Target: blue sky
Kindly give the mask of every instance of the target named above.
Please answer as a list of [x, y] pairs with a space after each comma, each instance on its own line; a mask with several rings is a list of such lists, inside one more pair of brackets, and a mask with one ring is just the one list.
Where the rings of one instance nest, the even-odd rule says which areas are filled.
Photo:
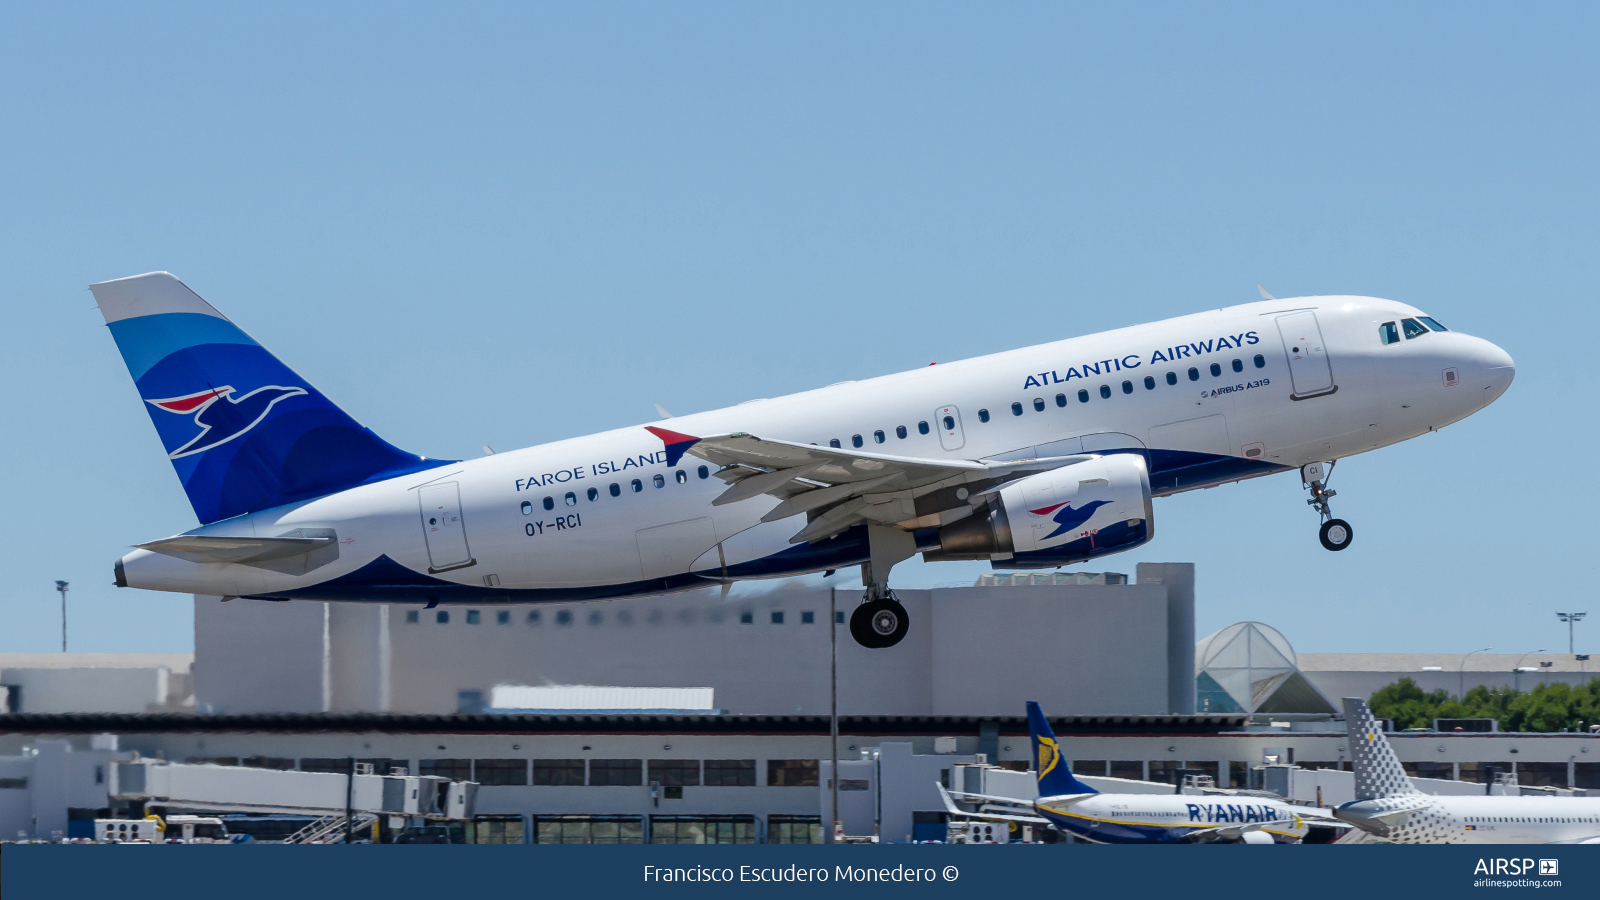
[[[7, 515], [0, 651], [57, 648], [56, 578], [71, 580], [73, 650], [182, 651], [193, 644], [188, 598], [112, 588], [110, 563], [128, 547], [196, 524], [85, 285], [148, 270], [172, 270], [358, 418], [398, 445], [433, 457], [468, 457], [653, 419], [655, 402], [678, 414], [1256, 299], [1257, 282], [1277, 294], [1362, 293], [1401, 299], [1506, 348], [1519, 363], [1517, 384], [1492, 408], [1443, 432], [1342, 463], [1335, 508], [1357, 531], [1350, 551], [1323, 552], [1296, 477], [1284, 476], [1158, 501], [1153, 544], [1086, 567], [1131, 572], [1140, 559], [1198, 563], [1201, 634], [1243, 618], [1275, 624], [1301, 652], [1565, 649], [1556, 609], [1590, 609], [1596, 482], [1582, 461], [1595, 440], [1592, 360], [1600, 270], [1598, 10], [1583, 4], [507, 4], [179, 4], [12, 4], [0, 33], [0, 362]], [[986, 566], [906, 564], [895, 573], [903, 586], [969, 582]], [[1578, 649], [1600, 650], [1598, 608]]]

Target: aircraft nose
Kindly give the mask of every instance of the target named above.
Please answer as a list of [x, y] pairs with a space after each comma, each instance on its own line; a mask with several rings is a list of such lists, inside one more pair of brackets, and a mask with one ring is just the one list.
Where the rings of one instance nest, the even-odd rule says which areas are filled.
[[1515, 363], [1507, 352], [1491, 342], [1480, 340], [1481, 347], [1477, 348], [1474, 362], [1482, 380], [1485, 406], [1497, 399], [1508, 389], [1515, 377]]

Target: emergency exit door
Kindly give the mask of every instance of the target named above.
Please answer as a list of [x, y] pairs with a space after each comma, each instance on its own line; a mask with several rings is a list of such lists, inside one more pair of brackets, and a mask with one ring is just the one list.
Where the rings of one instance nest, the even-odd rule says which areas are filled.
[[1329, 359], [1315, 314], [1312, 310], [1279, 316], [1276, 320], [1288, 359], [1292, 385], [1292, 398], [1298, 400], [1336, 391]]
[[455, 482], [444, 482], [421, 487], [418, 492], [422, 524], [430, 561], [429, 573], [434, 573], [471, 565], [476, 562], [471, 556], [464, 527], [459, 494], [459, 485]]

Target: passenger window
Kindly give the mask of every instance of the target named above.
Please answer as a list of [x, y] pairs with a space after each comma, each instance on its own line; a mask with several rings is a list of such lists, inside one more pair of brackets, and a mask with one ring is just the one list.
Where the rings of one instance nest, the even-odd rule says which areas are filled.
[[708, 478], [709, 474], [708, 466], [702, 465], [698, 467], [697, 473], [699, 478], [703, 480]]
[[1190, 381], [1198, 381], [1200, 376], [1198, 369], [1194, 367], [1190, 367], [1187, 371], [1188, 377]]
[[1131, 394], [1133, 391], [1133, 386], [1131, 382], [1126, 380], [1122, 382], [1122, 390], [1124, 394]]
[[688, 481], [688, 472], [679, 469], [675, 474], [676, 483], [683, 484]]
[[873, 434], [874, 440], [876, 443], [881, 444], [885, 442], [886, 436], [882, 430], [876, 430]]
[[1168, 372], [1165, 377], [1166, 381], [1169, 385], [1176, 385], [1178, 380], [1176, 372]]
[[859, 434], [854, 434], [851, 439], [852, 446], [855, 448], [861, 448], [864, 443], [863, 437]]
[[543, 507], [547, 510], [554, 510], [554, 498], [548, 496], [543, 499]]
[[1080, 389], [1078, 392], [1078, 398], [1080, 403], [1088, 403], [1090, 398], [1088, 391]]
[[896, 435], [898, 439], [905, 439], [908, 434], [907, 428], [902, 425], [896, 427]]
[[1263, 355], [1257, 353], [1253, 358], [1253, 363], [1256, 368], [1264, 368], [1266, 363]]
[[1237, 358], [1232, 361], [1232, 369], [1237, 373], [1242, 372], [1244, 368], [1243, 361]]
[[609, 487], [609, 492], [611, 496], [616, 497], [620, 496], [621, 490], [619, 483], [612, 483]]
[[930, 430], [929, 422], [924, 421], [918, 422], [918, 430], [920, 434], [925, 435], [929, 434]]
[[830, 439], [829, 446], [833, 448], [841, 448], [841, 443], [839, 439]]
[[642, 491], [643, 487], [641, 480], [637, 479], [632, 479], [630, 486], [632, 491], [636, 493]]
[[1023, 408], [1021, 402], [1013, 402], [1011, 405], [1011, 410], [1014, 416], [1021, 416], [1023, 412]]
[[1406, 318], [1401, 323], [1405, 337], [1408, 340], [1428, 333], [1427, 330], [1421, 323], [1414, 319]]
[[1395, 322], [1386, 322], [1379, 326], [1381, 344], [1386, 345], [1396, 343], [1400, 340], [1397, 328]]
[[1425, 316], [1420, 316], [1419, 319], [1431, 329], [1435, 331], [1442, 332], [1448, 331], [1448, 329], [1431, 317]]
[[[951, 416], [947, 415], [942, 418], [942, 423], [946, 431], [953, 431], [955, 428], [955, 419]], [[983, 421], [987, 421], [987, 415], [985, 411], [980, 411], [980, 415], [983, 417]]]
[[1210, 372], [1213, 377], [1219, 377], [1221, 374], [1221, 366], [1217, 363], [1212, 363], [1209, 367]]
[[660, 488], [664, 487], [665, 479], [663, 475], [658, 473], [654, 475], [652, 480], [655, 488]]
[[[990, 421], [990, 415], [987, 409], [980, 409], [978, 413], [980, 423], [986, 423]], [[947, 431], [953, 429], [954, 423], [952, 417], [945, 416], [945, 427]]]
[[598, 500], [599, 494], [599, 489], [592, 487], [587, 489], [586, 495], [589, 501], [593, 502]]
[[1034, 398], [1033, 405], [1037, 412], [1042, 412], [1046, 409], [1046, 404], [1043, 398]]
[[564, 497], [565, 503], [568, 507], [577, 505], [577, 498], [575, 493], [571, 492], [567, 492]]
[[1109, 385], [1100, 385], [1099, 392], [1103, 399], [1109, 399], [1111, 395], [1111, 390]]
[[1063, 393], [1058, 393], [1055, 397], [1055, 402], [1058, 407], [1065, 407], [1068, 402], [1066, 395]]
[[1144, 385], [1147, 390], [1153, 390], [1157, 386], [1153, 376], [1145, 376], [1144, 381]]
[[533, 508], [531, 501], [523, 501], [520, 508], [523, 515], [530, 515]]

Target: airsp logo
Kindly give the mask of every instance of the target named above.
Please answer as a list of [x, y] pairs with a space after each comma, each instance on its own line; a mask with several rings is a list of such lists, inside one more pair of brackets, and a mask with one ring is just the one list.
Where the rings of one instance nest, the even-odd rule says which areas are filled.
[[[1527, 858], [1479, 858], [1473, 874], [1522, 876], [1531, 873], [1534, 868], [1535, 860]], [[1558, 875], [1558, 859], [1540, 859], [1538, 863], [1539, 875]]]

